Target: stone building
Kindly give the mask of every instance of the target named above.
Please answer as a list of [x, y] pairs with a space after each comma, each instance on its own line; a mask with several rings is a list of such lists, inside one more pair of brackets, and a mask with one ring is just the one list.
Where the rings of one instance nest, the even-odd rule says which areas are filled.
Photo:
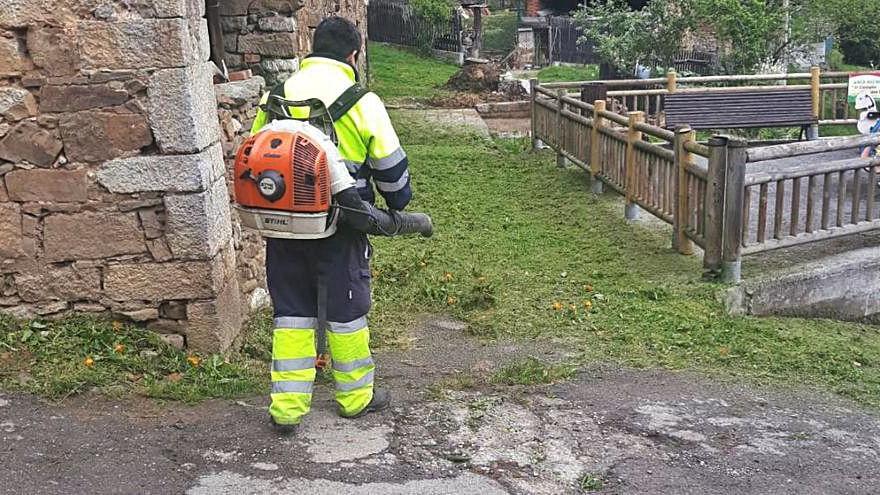
[[[215, 90], [216, 60], [223, 60], [230, 69], [249, 68], [273, 82], [298, 68], [298, 58], [310, 50], [311, 29], [327, 14], [345, 15], [365, 27], [365, 3], [360, 0], [219, 0], [219, 26], [208, 27], [206, 8], [216, 0], [0, 0], [0, 311], [18, 317], [53, 317], [75, 312], [103, 313], [137, 322], [164, 335], [167, 341], [202, 351], [225, 350], [234, 344], [251, 299], [263, 284], [261, 239], [242, 233], [231, 210], [226, 170], [229, 158], [253, 119], [255, 99], [263, 90], [262, 78], [219, 84]], [[212, 45], [226, 48], [212, 57]]]

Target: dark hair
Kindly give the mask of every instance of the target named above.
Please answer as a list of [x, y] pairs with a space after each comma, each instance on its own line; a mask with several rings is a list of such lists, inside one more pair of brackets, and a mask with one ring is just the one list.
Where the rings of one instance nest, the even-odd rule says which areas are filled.
[[361, 50], [363, 41], [361, 33], [353, 23], [341, 17], [333, 16], [325, 19], [319, 24], [314, 33], [313, 40], [313, 54], [343, 60], [355, 50]]

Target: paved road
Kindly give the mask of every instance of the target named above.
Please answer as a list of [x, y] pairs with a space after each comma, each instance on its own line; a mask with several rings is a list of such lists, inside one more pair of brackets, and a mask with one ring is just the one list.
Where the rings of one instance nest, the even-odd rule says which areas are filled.
[[[212, 401], [192, 407], [140, 399], [112, 400], [88, 395], [53, 406], [28, 395], [5, 394], [0, 402], [0, 493], [175, 493], [206, 494], [289, 493], [426, 494], [579, 493], [581, 480], [601, 480], [600, 493], [705, 493], [770, 494], [876, 493], [880, 482], [880, 423], [876, 413], [812, 390], [789, 391], [718, 382], [692, 374], [600, 368], [586, 370], [570, 383], [536, 388], [489, 387], [482, 378], [505, 361], [530, 354], [560, 358], [559, 351], [544, 345], [484, 344], [468, 339], [454, 322], [436, 321], [417, 331], [414, 348], [405, 353], [385, 353], [378, 356], [382, 377], [399, 399], [392, 410], [353, 422], [334, 416], [328, 388], [319, 386], [315, 409], [296, 438], [280, 440], [265, 427], [265, 398], [259, 397], [238, 401]], [[469, 390], [441, 392], [430, 386], [461, 371], [476, 374], [478, 385]]]

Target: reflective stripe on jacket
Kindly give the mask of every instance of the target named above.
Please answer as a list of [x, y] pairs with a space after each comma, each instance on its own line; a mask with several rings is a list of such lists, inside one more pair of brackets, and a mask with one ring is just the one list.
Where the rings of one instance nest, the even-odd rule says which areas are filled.
[[[374, 181], [389, 208], [401, 210], [407, 206], [412, 196], [407, 158], [385, 108], [379, 97], [370, 91], [345, 115], [336, 121], [334, 126], [339, 143], [339, 150], [345, 160], [350, 174], [358, 180], [357, 187], [362, 199], [373, 203], [375, 198], [370, 179]], [[313, 56], [302, 61], [300, 70], [285, 82], [285, 97], [290, 100], [303, 100], [317, 97], [328, 107], [347, 89], [356, 81], [354, 69], [346, 63], [328, 58]], [[252, 134], [258, 131], [268, 122], [268, 116], [260, 109], [252, 127]], [[268, 98], [268, 93], [261, 99], [264, 104]]]

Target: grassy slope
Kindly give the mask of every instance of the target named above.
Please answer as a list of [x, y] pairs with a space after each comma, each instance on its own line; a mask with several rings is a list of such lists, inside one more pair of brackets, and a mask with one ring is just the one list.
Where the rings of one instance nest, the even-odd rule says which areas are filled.
[[586, 360], [608, 360], [630, 365], [702, 370], [769, 381], [814, 384], [880, 407], [880, 339], [876, 327], [831, 321], [784, 318], [736, 318], [725, 316], [716, 297], [719, 287], [700, 280], [700, 260], [675, 254], [669, 247], [669, 234], [623, 222], [621, 204], [612, 197], [592, 197], [583, 172], [554, 168], [552, 155], [524, 152], [525, 141], [486, 142], [475, 137], [426, 125], [416, 118], [393, 115], [412, 163], [416, 198], [411, 208], [432, 213], [438, 230], [433, 239], [376, 239], [374, 332], [379, 343], [407, 342], [406, 327], [420, 313], [447, 312], [470, 321], [473, 333], [489, 337], [506, 336], [523, 339], [553, 338]]
[[415, 53], [380, 43], [370, 43], [369, 48], [370, 64], [372, 72], [371, 79], [371, 88], [386, 100], [392, 102], [404, 99], [424, 100], [445, 93], [439, 87], [446, 83], [453, 74], [458, 70], [458, 66], [420, 57]]

